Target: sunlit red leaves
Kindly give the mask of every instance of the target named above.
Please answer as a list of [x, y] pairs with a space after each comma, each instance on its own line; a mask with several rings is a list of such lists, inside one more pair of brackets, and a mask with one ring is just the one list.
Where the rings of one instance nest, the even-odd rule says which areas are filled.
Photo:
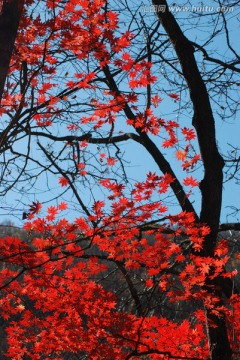
[[[113, 44], [112, 49], [117, 52], [119, 52], [123, 50], [129, 46], [134, 35], [129, 31], [127, 31], [119, 37], [114, 40], [115, 44]], [[116, 20], [114, 26], [116, 26]]]
[[[151, 69], [152, 63], [144, 60], [144, 61], [133, 64], [130, 71], [129, 72], [129, 78], [130, 76], [129, 85], [130, 89], [134, 90], [135, 89], [141, 87], [145, 87], [150, 84], [153, 84], [157, 79], [157, 77], [152, 75], [151, 73]], [[128, 62], [128, 67], [130, 67], [129, 60]]]
[[115, 122], [116, 118], [116, 115], [124, 108], [125, 104], [125, 99], [121, 96], [116, 96], [110, 92], [107, 92], [107, 97], [106, 95], [107, 102], [100, 102], [94, 98], [95, 99], [91, 99], [91, 104], [94, 110], [90, 116], [82, 116], [80, 122], [81, 120], [81, 124], [94, 124], [93, 128], [95, 129], [93, 130], [101, 129], [105, 124], [110, 125], [110, 131], [109, 129], [110, 134], [111, 132], [112, 127]]
[[112, 200], [116, 197], [119, 197], [123, 195], [123, 191], [125, 188], [126, 187], [122, 184], [119, 184], [115, 182], [111, 181], [109, 180], [111, 179], [101, 179], [99, 182], [102, 186], [111, 191], [111, 195], [109, 197], [110, 200]]
[[155, 191], [161, 194], [165, 193], [168, 191], [171, 184], [175, 179], [169, 174], [164, 174], [164, 176], [159, 176], [155, 173], [148, 172], [150, 173], [147, 174], [147, 178], [145, 182], [138, 182], [135, 184], [135, 188], [131, 191], [134, 196], [135, 200], [139, 201], [146, 200], [150, 199], [153, 194]]
[[[56, 85], [51, 78], [57, 71], [60, 62], [61, 63], [61, 53], [67, 52], [80, 59], [85, 59], [91, 54], [98, 60], [101, 66], [106, 65], [110, 56], [110, 51], [119, 52], [129, 46], [133, 35], [128, 31], [116, 35], [114, 31], [118, 25], [118, 14], [110, 10], [106, 12], [101, 2], [92, 2], [91, 6], [85, 6], [84, 1], [79, 1], [63, 4], [58, 1], [48, 1], [50, 11], [47, 17], [41, 16], [36, 13], [36, 16], [24, 16], [21, 22], [18, 36], [16, 44], [16, 53], [14, 52], [12, 59], [11, 71], [21, 70], [23, 60], [27, 65], [26, 79], [33, 88], [35, 104], [37, 106], [50, 102], [47, 109], [53, 109], [56, 104], [59, 100], [57, 95], [50, 96], [50, 92], [54, 93], [53, 89]], [[76, 79], [67, 81], [67, 85], [71, 88], [94, 89], [94, 85], [90, 84], [94, 77], [94, 73], [89, 72], [88, 74], [76, 74]], [[37, 114], [37, 125], [42, 126], [49, 126], [51, 120], [46, 121]], [[9, 88], [17, 84], [8, 83]], [[45, 78], [41, 77], [44, 73]], [[112, 50], [108, 49], [109, 45]], [[62, 99], [66, 98], [65, 94]]]
[[172, 216], [169, 216], [169, 219], [172, 225], [177, 224], [178, 224], [178, 227], [182, 227], [182, 229], [179, 233], [180, 228], [176, 230], [176, 235], [180, 235], [184, 227], [184, 232], [188, 235], [191, 241], [192, 241], [193, 247], [196, 251], [200, 251], [202, 248], [205, 236], [209, 234], [210, 232], [210, 228], [205, 225], [199, 226], [195, 224], [195, 218], [193, 213], [187, 212], [181, 212], [180, 214]]
[[180, 99], [180, 98], [179, 94], [172, 93], [171, 92], [168, 96], [176, 101], [179, 101]]
[[118, 160], [112, 157], [108, 157], [110, 158], [107, 158], [107, 164], [110, 166], [116, 165], [115, 164], [117, 161]]
[[114, 12], [111, 10], [109, 10], [107, 14], [109, 27], [114, 28], [116, 28], [118, 24], [118, 22], [119, 14], [115, 12]]
[[189, 160], [184, 161], [182, 165], [183, 169], [187, 171], [192, 170], [194, 167], [198, 162], [201, 158], [200, 154], [196, 154], [198, 155], [195, 155]]
[[102, 218], [104, 214], [104, 208], [105, 204], [104, 201], [96, 200], [98, 201], [95, 201], [93, 206], [92, 206], [94, 213], [95, 214], [91, 216], [90, 219], [93, 220]]
[[177, 151], [176, 152], [176, 156], [178, 160], [183, 161], [185, 160], [187, 153], [187, 152], [183, 150], [179, 150]]
[[[225, 258], [216, 258], [197, 256], [183, 256], [181, 246], [173, 241], [175, 234], [165, 235], [167, 224], [150, 232], [154, 234], [155, 242], [149, 241], [144, 237], [139, 239], [140, 230], [133, 224], [141, 220], [144, 212], [151, 214], [155, 207], [151, 204], [142, 206], [123, 197], [124, 187], [109, 180], [101, 180], [102, 185], [114, 193], [116, 198], [113, 204], [113, 213], [106, 215], [104, 202], [96, 201], [92, 209], [96, 219], [100, 217], [105, 227], [92, 229], [87, 220], [79, 216], [72, 225], [65, 219], [52, 223], [58, 211], [67, 207], [65, 203], [50, 207], [46, 219], [35, 219], [24, 227], [45, 235], [33, 238], [32, 245], [39, 250], [25, 264], [31, 265], [42, 264], [40, 268], [24, 277], [24, 287], [19, 284], [14, 284], [15, 294], [29, 298], [39, 312], [38, 318], [23, 306], [21, 302], [14, 305], [15, 310], [11, 310], [12, 299], [6, 297], [4, 305], [10, 314], [19, 313], [21, 317], [18, 323], [9, 325], [8, 333], [10, 346], [16, 344], [17, 351], [27, 355], [24, 343], [28, 338], [30, 353], [33, 351], [45, 356], [49, 350], [49, 339], [51, 339], [50, 348], [54, 351], [86, 351], [89, 356], [98, 349], [100, 357], [114, 350], [118, 359], [126, 359], [126, 345], [131, 346], [127, 339], [133, 340], [140, 335], [141, 343], [139, 351], [147, 349], [170, 352], [176, 356], [197, 356], [207, 356], [206, 339], [201, 326], [197, 324], [192, 328], [189, 322], [185, 321], [181, 324], [172, 322], [160, 316], [150, 316], [138, 317], [116, 310], [116, 298], [97, 284], [92, 279], [108, 269], [107, 262], [103, 263], [98, 259], [99, 251], [90, 256], [81, 246], [81, 241], [77, 234], [81, 233], [86, 245], [92, 243], [100, 249], [111, 262], [120, 261], [128, 271], [138, 271], [143, 267], [143, 274], [145, 291], [150, 291], [157, 286], [173, 300], [204, 299], [205, 305], [217, 313], [224, 310], [217, 307], [218, 298], [213, 298], [206, 292], [202, 293], [201, 289], [210, 273], [222, 276]], [[181, 232], [187, 232], [193, 242], [209, 233], [209, 229], [205, 226], [196, 225], [193, 214], [181, 213], [178, 215], [169, 217], [174, 227], [180, 226]], [[182, 292], [174, 292], [172, 285], [173, 278], [169, 270], [176, 262], [181, 263], [182, 269], [177, 279], [182, 284]], [[144, 187], [158, 187], [158, 183], [164, 180], [150, 173]], [[111, 335], [103, 350], [101, 346], [103, 337], [108, 337], [109, 331]], [[23, 246], [18, 241], [14, 241], [13, 252]], [[29, 331], [34, 320], [36, 332], [29, 337]], [[20, 256], [15, 258], [15, 263], [22, 264], [23, 251]], [[6, 271], [1, 274], [6, 279], [15, 275]], [[81, 336], [81, 342], [76, 344], [74, 338]], [[82, 315], [89, 326], [83, 326]], [[201, 323], [203, 316], [199, 318], [200, 314], [195, 314]], [[94, 351], [88, 340], [95, 344]], [[9, 255], [10, 249], [5, 248], [5, 253]], [[76, 254], [78, 261], [69, 254]], [[67, 340], [65, 334], [72, 334]], [[11, 239], [3, 244], [11, 244]], [[217, 254], [221, 255], [221, 245]], [[165, 180], [172, 181], [167, 175]], [[11, 356], [18, 356], [10, 351]], [[118, 340], [122, 333], [122, 341]], [[117, 325], [117, 337], [115, 334]], [[176, 285], [176, 274], [174, 280]]]
[[91, 83], [95, 76], [95, 73], [90, 73], [86, 74], [78, 73], [80, 74], [75, 74], [76, 79], [82, 79], [79, 81], [80, 80], [74, 81], [68, 81], [66, 84], [66, 86], [72, 89], [75, 88], [84, 89], [88, 89], [92, 87], [93, 89], [94, 85], [91, 85]]
[[[30, 355], [34, 353], [41, 354], [46, 356], [51, 352], [69, 351], [71, 342], [71, 352], [84, 351], [91, 353], [93, 344], [95, 348], [101, 341], [102, 337], [106, 336], [106, 331], [111, 328], [111, 324], [112, 310], [115, 306], [115, 300], [113, 295], [103, 290], [101, 286], [91, 281], [84, 283], [83, 281], [88, 272], [88, 265], [80, 264], [70, 267], [63, 282], [59, 276], [51, 275], [51, 281], [49, 281], [48, 273], [50, 269], [49, 265], [42, 273], [41, 277], [36, 277], [33, 283], [31, 277], [26, 277], [25, 282], [29, 297], [34, 304], [39, 314], [38, 319], [32, 311], [23, 311], [18, 324], [13, 324], [8, 327], [9, 343], [14, 349], [10, 354], [14, 358], [20, 354]], [[85, 317], [89, 330], [84, 330], [82, 320], [82, 309], [84, 309]], [[95, 323], [95, 330], [89, 325]], [[28, 347], [24, 347], [24, 342], [28, 342]], [[91, 261], [91, 265], [94, 271], [94, 263]], [[81, 341], [75, 341], [76, 338], [81, 338]], [[24, 292], [19, 287], [17, 291]], [[35, 325], [31, 328], [33, 321]], [[62, 304], [59, 308], [59, 302]]]
[[79, 174], [82, 176], [86, 176], [87, 174], [87, 170], [86, 172], [85, 165], [86, 167], [85, 163], [79, 163], [78, 162], [77, 167], [79, 170]]
[[150, 279], [147, 279], [145, 283], [146, 286], [150, 288], [152, 288], [154, 286], [154, 282]]
[[163, 126], [168, 134], [169, 138], [165, 140], [164, 141], [162, 145], [165, 148], [173, 147], [177, 142], [178, 140], [175, 130], [179, 127], [179, 124], [177, 122], [170, 120], [168, 121], [163, 123]]
[[80, 127], [76, 124], [69, 124], [67, 127], [68, 130], [71, 131], [77, 131], [79, 128]]
[[89, 224], [88, 224], [84, 218], [80, 217], [78, 218], [76, 218], [74, 222], [78, 227], [79, 232], [80, 231], [85, 231], [83, 232], [90, 230]]
[[47, 82], [45, 83], [44, 83], [40, 86], [42, 87], [38, 89], [38, 93], [42, 95], [45, 95], [48, 90], [52, 89], [52, 88], [57, 86], [57, 84], [49, 83], [51, 82]]
[[223, 239], [221, 239], [218, 243], [215, 249], [215, 250], [214, 254], [218, 256], [218, 257], [225, 256], [228, 252], [228, 244], [227, 240]]
[[[206, 340], [203, 343], [204, 335], [204, 329], [202, 325], [196, 325], [192, 327], [187, 320], [177, 325], [176, 323], [169, 321], [163, 317], [150, 316], [145, 319], [141, 327], [139, 326], [139, 332], [140, 332], [142, 341], [138, 348], [139, 350], [139, 356], [143, 352], [147, 353], [148, 349], [155, 349], [156, 354], [147, 355], [152, 359], [162, 359], [167, 359], [168, 355], [162, 355], [165, 353], [170, 353], [178, 354], [179, 358], [184, 357], [187, 353], [189, 357], [198, 355], [197, 356], [205, 358], [208, 353]], [[179, 348], [177, 352], [175, 352], [175, 348]], [[139, 318], [139, 324], [141, 320]], [[170, 338], [170, 333], [171, 335], [171, 341]]]
[[199, 185], [199, 181], [198, 181], [191, 176], [188, 176], [190, 177], [186, 177], [183, 181], [183, 183], [185, 186], [189, 186], [194, 187]]
[[30, 205], [29, 206], [29, 212], [33, 214], [38, 214], [40, 211], [42, 207], [42, 204], [41, 203], [37, 201], [38, 202], [34, 202]]
[[68, 204], [65, 202], [60, 202], [58, 206], [58, 210], [62, 211], [67, 209], [68, 208]]
[[57, 213], [58, 215], [58, 211], [57, 207], [54, 206], [50, 206], [48, 209], [48, 216], [47, 214], [46, 218], [48, 221], [52, 221], [55, 220]]
[[193, 129], [189, 129], [185, 127], [181, 130], [181, 131], [184, 136], [186, 141], [188, 141], [192, 140], [196, 138], [196, 134]]
[[69, 184], [69, 180], [65, 177], [60, 177], [58, 181], [59, 184], [63, 187], [67, 186]]
[[52, 117], [52, 115], [48, 114], [35, 114], [33, 117], [34, 121], [35, 119], [36, 121], [37, 126], [42, 127], [47, 127], [52, 125], [52, 121], [47, 119], [47, 117]]
[[152, 97], [152, 100], [151, 98], [154, 107], [158, 107], [159, 103], [163, 102], [162, 101], [162, 99], [157, 95], [156, 95]]
[[122, 55], [121, 59], [115, 60], [114, 64], [119, 67], [121, 67], [121, 69], [127, 71], [131, 70], [135, 62], [134, 60], [128, 52], [124, 52]]

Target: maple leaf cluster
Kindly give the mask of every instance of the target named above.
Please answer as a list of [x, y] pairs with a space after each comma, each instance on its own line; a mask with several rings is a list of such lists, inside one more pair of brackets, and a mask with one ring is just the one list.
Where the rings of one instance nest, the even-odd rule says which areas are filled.
[[[209, 227], [197, 225], [193, 214], [184, 212], [173, 216], [167, 214], [163, 225], [142, 232], [141, 224], [152, 219], [156, 211], [166, 214], [167, 210], [160, 202], [144, 201], [150, 199], [154, 191], [164, 193], [173, 179], [169, 177], [159, 177], [155, 174], [148, 174], [145, 182], [137, 182], [132, 192], [135, 201], [126, 198], [125, 187], [117, 184], [109, 179], [100, 182], [110, 192], [109, 199], [112, 204], [111, 213], [103, 201], [96, 201], [88, 218], [80, 217], [72, 223], [63, 218], [56, 222], [56, 216], [67, 208], [67, 203], [60, 203], [57, 207], [50, 206], [45, 217], [37, 217], [27, 221], [24, 226], [31, 239], [28, 243], [11, 236], [0, 241], [1, 260], [8, 265], [0, 274], [1, 287], [4, 294], [0, 300], [2, 316], [10, 322], [7, 329], [9, 347], [7, 355], [13, 359], [20, 359], [28, 356], [33, 359], [52, 357], [61, 360], [61, 354], [68, 353], [75, 354], [86, 353], [90, 358], [123, 359], [137, 347], [137, 355], [147, 353], [153, 360], [160, 354], [164, 358], [170, 354], [176, 357], [186, 356], [207, 358], [208, 352], [205, 315], [198, 310], [194, 316], [194, 325], [187, 319], [177, 322], [172, 321], [157, 312], [153, 315], [151, 311], [138, 312], [130, 311], [122, 303], [122, 298], [115, 294], [99, 280], [109, 276], [113, 269], [113, 265], [122, 270], [131, 283], [131, 272], [142, 278], [140, 285], [133, 285], [141, 303], [141, 293], [163, 296], [171, 302], [181, 302], [196, 301], [203, 302], [204, 306], [218, 315], [224, 313], [231, 322], [233, 308], [235, 317], [239, 316], [239, 301], [234, 295], [229, 304], [220, 307], [218, 303], [219, 299], [203, 288], [206, 280], [228, 275], [223, 269], [228, 259], [226, 242], [220, 242], [214, 256], [203, 258], [185, 250], [188, 248], [201, 249], [204, 238], [209, 232]], [[18, 315], [18, 321], [10, 321], [14, 315]], [[120, 277], [118, 283], [126, 281]], [[229, 272], [228, 276], [235, 276]]]

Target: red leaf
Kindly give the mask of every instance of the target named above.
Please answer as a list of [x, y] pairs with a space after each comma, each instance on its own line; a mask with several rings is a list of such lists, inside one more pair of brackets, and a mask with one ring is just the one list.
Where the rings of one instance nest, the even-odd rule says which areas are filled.
[[58, 183], [63, 187], [68, 185], [69, 184], [69, 180], [67, 178], [63, 177], [59, 178], [59, 179]]
[[188, 176], [190, 177], [186, 177], [183, 181], [183, 183], [185, 186], [189, 186], [194, 187], [199, 185], [199, 181], [198, 181], [191, 176]]
[[29, 204], [29, 210], [31, 214], [38, 214], [40, 211], [42, 207], [41, 203], [38, 201], [37, 202], [33, 202], [30, 206]]

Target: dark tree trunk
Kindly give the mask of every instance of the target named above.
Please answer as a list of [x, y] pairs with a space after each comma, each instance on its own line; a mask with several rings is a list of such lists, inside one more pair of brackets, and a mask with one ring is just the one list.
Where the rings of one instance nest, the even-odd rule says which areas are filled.
[[24, 0], [3, 0], [1, 12], [0, 17], [0, 104], [2, 99], [5, 84], [7, 75], [9, 70], [9, 66], [13, 50], [19, 24], [20, 19], [23, 11]]
[[[202, 256], [212, 256], [216, 243], [219, 226], [222, 198], [223, 168], [224, 162], [217, 149], [215, 131], [215, 124], [213, 115], [207, 90], [198, 68], [194, 55], [194, 48], [189, 40], [185, 37], [176, 20], [169, 10], [165, 0], [153, 0], [159, 20], [166, 32], [175, 50], [181, 65], [183, 74], [188, 86], [194, 111], [193, 124], [196, 130], [201, 154], [204, 167], [204, 177], [200, 184], [200, 188], [202, 195], [202, 199], [200, 221], [207, 224], [210, 228], [211, 232], [207, 238], [202, 252]], [[224, 317], [214, 316], [207, 310], [208, 324], [208, 334], [210, 346], [210, 360], [230, 360], [232, 357], [232, 353], [228, 338], [226, 325]], [[216, 284], [210, 283], [208, 288], [212, 288], [213, 296], [217, 295]], [[211, 325], [213, 322], [216, 327]]]

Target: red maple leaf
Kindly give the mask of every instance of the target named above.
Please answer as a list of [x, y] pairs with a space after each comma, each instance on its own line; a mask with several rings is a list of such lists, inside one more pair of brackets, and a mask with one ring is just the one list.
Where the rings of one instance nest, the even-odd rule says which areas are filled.
[[69, 180], [68, 179], [64, 177], [60, 177], [58, 183], [63, 187], [68, 185], [69, 184]]
[[30, 206], [29, 204], [29, 212], [32, 214], [38, 214], [40, 211], [42, 207], [41, 203], [38, 200], [37, 202], [33, 202]]
[[198, 181], [191, 176], [188, 176], [190, 177], [186, 177], [183, 181], [183, 183], [185, 186], [189, 186], [194, 187], [199, 185], [199, 181]]
[[178, 94], [171, 93], [167, 95], [172, 98], [176, 101], [180, 100], [180, 98], [179, 94]]

